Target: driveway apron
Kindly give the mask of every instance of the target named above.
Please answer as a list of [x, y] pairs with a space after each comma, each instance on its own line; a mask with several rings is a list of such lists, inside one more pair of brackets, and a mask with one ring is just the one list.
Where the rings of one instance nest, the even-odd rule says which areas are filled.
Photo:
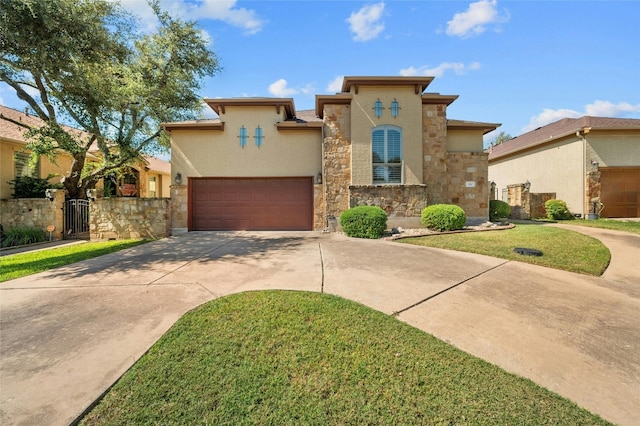
[[640, 320], [640, 283], [622, 267], [613, 280], [594, 278], [489, 257], [380, 241], [350, 239], [341, 235], [310, 232], [198, 232], [161, 240], [102, 257], [0, 284], [0, 424], [23, 425], [37, 424], [66, 425], [73, 421], [119, 378], [182, 314], [211, 299], [243, 291], [269, 289], [317, 291], [338, 295], [377, 309], [433, 334], [466, 351], [534, 381], [619, 424], [640, 424]]

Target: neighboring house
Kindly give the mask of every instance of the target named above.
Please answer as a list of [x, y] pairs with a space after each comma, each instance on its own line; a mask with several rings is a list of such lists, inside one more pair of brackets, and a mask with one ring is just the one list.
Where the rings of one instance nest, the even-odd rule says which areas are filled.
[[[49, 182], [56, 183], [60, 182], [60, 177], [68, 173], [72, 164], [72, 157], [63, 151], [57, 158], [55, 164], [49, 161], [46, 157], [42, 156], [34, 162], [31, 158], [31, 153], [24, 149], [27, 143], [24, 136], [25, 128], [17, 125], [0, 117], [0, 199], [11, 199], [13, 191], [8, 182], [20, 176], [31, 176], [44, 178], [51, 174], [58, 175]], [[159, 197], [169, 197], [171, 168], [168, 162], [152, 157], [145, 157], [145, 163], [131, 168], [130, 173], [120, 177], [115, 177], [101, 185], [114, 196]], [[4, 106], [0, 106], [0, 115], [33, 127], [41, 126], [43, 123], [41, 119], [28, 113], [15, 110]], [[87, 161], [99, 161], [99, 152], [97, 149], [87, 156]]]
[[508, 201], [509, 187], [522, 186], [532, 193], [555, 193], [555, 198], [565, 201], [571, 212], [585, 217], [589, 214], [599, 213], [607, 218], [640, 217], [640, 119], [626, 119], [584, 116], [580, 118], [566, 118], [527, 133], [489, 149], [489, 179], [495, 184], [496, 198]]
[[172, 138], [172, 231], [251, 229], [308, 230], [332, 227], [343, 211], [358, 205], [378, 205], [388, 213], [390, 226], [414, 226], [419, 223], [421, 210], [429, 204], [450, 203], [461, 206], [471, 221], [487, 220], [489, 194], [487, 153], [483, 152], [483, 135], [500, 125], [447, 119], [447, 107], [458, 97], [424, 92], [433, 77], [344, 77], [342, 92], [334, 95], [317, 95], [315, 111], [296, 111], [292, 98], [242, 98], [205, 100], [220, 118], [162, 124]]

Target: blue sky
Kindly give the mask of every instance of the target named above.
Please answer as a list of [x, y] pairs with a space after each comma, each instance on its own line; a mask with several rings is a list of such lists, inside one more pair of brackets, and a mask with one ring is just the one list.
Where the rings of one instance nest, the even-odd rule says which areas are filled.
[[[343, 76], [380, 76], [425, 75], [437, 77], [426, 91], [461, 96], [448, 109], [448, 118], [503, 123], [499, 129], [514, 136], [565, 117], [588, 115], [640, 118], [640, 1], [519, 1], [491, 0], [469, 1], [303, 1], [161, 0], [161, 6], [186, 19], [196, 20], [211, 40], [211, 47], [219, 57], [223, 72], [206, 80], [201, 95], [205, 97], [293, 97], [298, 110], [315, 108], [315, 94], [331, 94], [339, 91]], [[141, 27], [152, 31], [156, 22], [144, 0], [124, 0], [123, 5], [140, 16]], [[0, 88], [0, 102], [19, 109], [24, 106], [4, 83]]]

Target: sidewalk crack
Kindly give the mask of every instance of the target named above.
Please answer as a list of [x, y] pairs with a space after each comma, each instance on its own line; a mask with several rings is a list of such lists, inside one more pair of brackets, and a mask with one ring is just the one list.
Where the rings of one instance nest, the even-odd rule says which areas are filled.
[[392, 316], [397, 316], [432, 299], [445, 293], [471, 280], [483, 275], [504, 265], [511, 261], [507, 260], [495, 266], [485, 270], [475, 275], [465, 279], [442, 290], [430, 296], [411, 305], [393, 313]]

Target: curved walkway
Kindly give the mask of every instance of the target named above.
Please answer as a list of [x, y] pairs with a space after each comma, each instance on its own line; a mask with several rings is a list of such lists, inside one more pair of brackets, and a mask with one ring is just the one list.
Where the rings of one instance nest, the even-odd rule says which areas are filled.
[[639, 250], [640, 236], [604, 231], [600, 237], [611, 246], [613, 258], [611, 276], [596, 278], [478, 255], [405, 245], [391, 242], [350, 239], [340, 235], [308, 232], [272, 233], [231, 232], [195, 233], [165, 239], [102, 257], [0, 284], [0, 425], [42, 424], [65, 425], [73, 421], [146, 351], [183, 313], [211, 299], [242, 291], [272, 289], [322, 291], [358, 301], [433, 334], [466, 351], [534, 381], [619, 424], [640, 424], [640, 320], [640, 277], [636, 262], [616, 264], [620, 251]]

